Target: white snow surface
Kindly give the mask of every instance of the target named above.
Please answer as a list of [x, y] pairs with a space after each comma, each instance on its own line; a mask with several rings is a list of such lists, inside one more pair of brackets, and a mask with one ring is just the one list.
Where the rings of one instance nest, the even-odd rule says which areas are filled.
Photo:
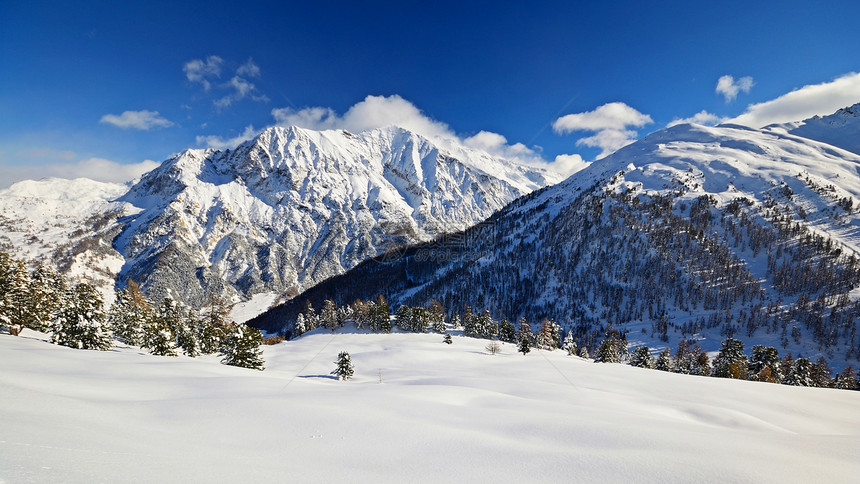
[[766, 126], [762, 129], [783, 133], [788, 133], [823, 142], [860, 154], [860, 103], [841, 109], [830, 115], [824, 116], [816, 116], [800, 121]]
[[[76, 350], [45, 343], [46, 335], [26, 330], [20, 338], [0, 333], [4, 370], [0, 374], [0, 482], [449, 482], [855, 482], [860, 468], [860, 392], [798, 387], [672, 374], [612, 364], [597, 364], [555, 351], [534, 351], [524, 357], [507, 343], [497, 356], [485, 352], [486, 341], [455, 336], [453, 345], [445, 345], [438, 334], [368, 334], [320, 331], [264, 349], [267, 369], [262, 372], [220, 365], [217, 358], [154, 357], [136, 348], [122, 347], [106, 352]], [[349, 351], [357, 373], [352, 381], [341, 382], [330, 376], [339, 351]]]

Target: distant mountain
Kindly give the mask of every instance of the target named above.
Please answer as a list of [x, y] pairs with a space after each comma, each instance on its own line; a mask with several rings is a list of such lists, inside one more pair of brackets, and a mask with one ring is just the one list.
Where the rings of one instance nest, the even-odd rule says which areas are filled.
[[[101, 272], [123, 282], [133, 278], [156, 301], [169, 292], [191, 305], [200, 305], [209, 291], [240, 300], [264, 291], [292, 295], [389, 249], [431, 239], [443, 233], [461, 230], [483, 220], [515, 198], [562, 179], [553, 172], [524, 166], [449, 142], [443, 147], [404, 129], [392, 127], [355, 134], [344, 131], [316, 131], [294, 128], [271, 128], [232, 151], [190, 149], [171, 158], [130, 187], [68, 189], [68, 199], [79, 208], [72, 219], [62, 219], [64, 233], [42, 244], [14, 234], [21, 227], [53, 224], [53, 212], [63, 213], [65, 207], [52, 202], [51, 188], [64, 182], [18, 184], [0, 194], [0, 213], [7, 214], [7, 244], [29, 256], [59, 258], [58, 246], [71, 243], [70, 253], [89, 253], [98, 247], [100, 255], [88, 267], [88, 275]], [[26, 191], [35, 205], [47, 203], [51, 210], [30, 212], [13, 209], [20, 191]], [[85, 237], [66, 239], [76, 229]]]
[[823, 142], [855, 153], [860, 155], [860, 103], [843, 108], [828, 116], [816, 116], [800, 121], [790, 123], [769, 125], [763, 129], [788, 133]]
[[249, 322], [269, 330], [287, 329], [306, 300], [318, 307], [325, 297], [343, 303], [385, 295], [393, 308], [400, 304], [423, 305], [435, 297], [450, 311], [462, 311], [465, 306], [489, 309], [496, 319], [525, 317], [535, 323], [547, 317], [572, 328], [581, 343], [594, 344], [610, 326], [625, 332], [631, 344], [674, 345], [683, 337], [699, 339], [706, 350], [716, 350], [726, 334], [811, 356], [823, 354], [836, 363], [857, 360], [860, 275], [860, 156], [797, 136], [736, 126], [708, 127], [682, 124], [650, 135], [595, 163], [564, 181], [516, 200], [485, 222], [453, 236], [414, 246], [397, 259], [371, 259]]

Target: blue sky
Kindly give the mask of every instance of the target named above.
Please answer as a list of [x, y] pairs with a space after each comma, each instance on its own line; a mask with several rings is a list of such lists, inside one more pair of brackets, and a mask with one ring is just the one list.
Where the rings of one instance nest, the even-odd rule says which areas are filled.
[[676, 120], [694, 117], [710, 124], [745, 114], [748, 125], [818, 111], [824, 115], [860, 100], [860, 34], [857, 29], [860, 7], [856, 1], [708, 2], [532, 2], [519, 4], [495, 2], [252, 2], [243, 6], [215, 1], [200, 3], [148, 2], [144, 5], [119, 5], [115, 2], [26, 2], [7, 0], [0, 5], [0, 131], [0, 188], [21, 177], [89, 175], [101, 179], [123, 179], [187, 147], [228, 146], [272, 124], [296, 122], [311, 127], [362, 128], [391, 121], [433, 135], [452, 136], [492, 152], [553, 161], [560, 155], [578, 155], [588, 161]]

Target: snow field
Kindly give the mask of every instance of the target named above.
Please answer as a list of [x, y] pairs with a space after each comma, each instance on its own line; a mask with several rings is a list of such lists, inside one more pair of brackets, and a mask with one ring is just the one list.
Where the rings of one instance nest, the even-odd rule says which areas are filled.
[[[21, 338], [0, 334], [0, 352], [5, 367], [0, 377], [0, 482], [180, 482], [273, 481], [296, 482], [393, 482], [488, 481], [513, 482], [606, 481], [765, 482], [788, 481], [851, 482], [860, 469], [857, 457], [860, 446], [860, 392], [798, 387], [678, 375], [582, 360], [558, 351], [534, 351], [523, 357], [508, 343], [498, 356], [485, 352], [486, 341], [455, 336], [453, 345], [445, 345], [438, 334], [374, 334], [316, 331], [294, 341], [265, 348], [266, 370], [262, 372], [220, 365], [217, 357], [185, 358], [156, 357], [123, 345], [110, 352], [82, 351], [47, 344], [46, 336], [26, 329]], [[349, 351], [357, 374], [352, 381], [340, 382], [330, 375], [339, 351]]]

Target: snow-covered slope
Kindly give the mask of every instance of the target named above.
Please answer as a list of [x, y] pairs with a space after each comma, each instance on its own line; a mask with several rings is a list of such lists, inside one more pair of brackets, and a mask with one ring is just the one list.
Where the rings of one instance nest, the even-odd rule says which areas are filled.
[[789, 123], [770, 125], [763, 129], [792, 134], [823, 142], [860, 154], [860, 103], [851, 106], [843, 108], [828, 116], [816, 116], [800, 121]]
[[116, 234], [116, 222], [118, 218], [135, 213], [139, 210], [127, 203], [115, 201], [129, 189], [125, 185], [99, 182], [82, 178], [72, 180], [52, 178], [36, 181], [21, 181], [4, 190], [0, 190], [0, 249], [10, 253], [17, 258], [27, 260], [46, 260], [56, 264], [73, 280], [86, 280], [105, 288], [110, 288], [123, 263], [123, 257], [111, 247], [110, 241]]
[[271, 128], [234, 150], [187, 150], [170, 159], [129, 187], [82, 180], [55, 180], [19, 183], [0, 193], [0, 243], [24, 259], [52, 259], [64, 270], [100, 281], [108, 291], [118, 273], [120, 281], [136, 280], [155, 301], [168, 292], [192, 305], [200, 305], [210, 291], [239, 301], [258, 294], [291, 296], [370, 257], [405, 244], [429, 240], [441, 234], [462, 229], [479, 222], [515, 198], [562, 179], [553, 172], [517, 164], [448, 142], [444, 148], [396, 126], [355, 134], [344, 131], [314, 131], [294, 128]]
[[[453, 345], [442, 344], [440, 335], [317, 333], [264, 349], [267, 369], [262, 372], [220, 365], [215, 357], [187, 358], [154, 357], [124, 346], [108, 352], [75, 350], [38, 341], [40, 334], [25, 330], [21, 338], [0, 334], [4, 370], [0, 374], [0, 481], [9, 482], [445, 482], [853, 482], [860, 471], [857, 451], [860, 446], [860, 392], [788, 386], [671, 374], [619, 365], [594, 363], [558, 352], [535, 351], [524, 357], [506, 343], [498, 355], [484, 352], [485, 341], [455, 336]], [[339, 351], [349, 351], [357, 372], [351, 382], [336, 381], [330, 375]]]
[[581, 343], [593, 348], [610, 325], [627, 333], [629, 343], [673, 347], [683, 337], [699, 339], [706, 350], [716, 350], [726, 334], [814, 358], [825, 356], [838, 370], [859, 357], [857, 326], [860, 315], [857, 290], [860, 285], [860, 156], [826, 144], [791, 135], [734, 126], [711, 127], [679, 125], [650, 135], [557, 184], [516, 201], [483, 224], [451, 238], [412, 248], [396, 261], [369, 261], [250, 322], [273, 331], [290, 321], [307, 298], [317, 307], [327, 297], [341, 304], [385, 293], [394, 308], [401, 303], [423, 305], [435, 297], [452, 313], [467, 306], [489, 309], [496, 319], [515, 320], [522, 316], [535, 323], [549, 317], [573, 329]]

